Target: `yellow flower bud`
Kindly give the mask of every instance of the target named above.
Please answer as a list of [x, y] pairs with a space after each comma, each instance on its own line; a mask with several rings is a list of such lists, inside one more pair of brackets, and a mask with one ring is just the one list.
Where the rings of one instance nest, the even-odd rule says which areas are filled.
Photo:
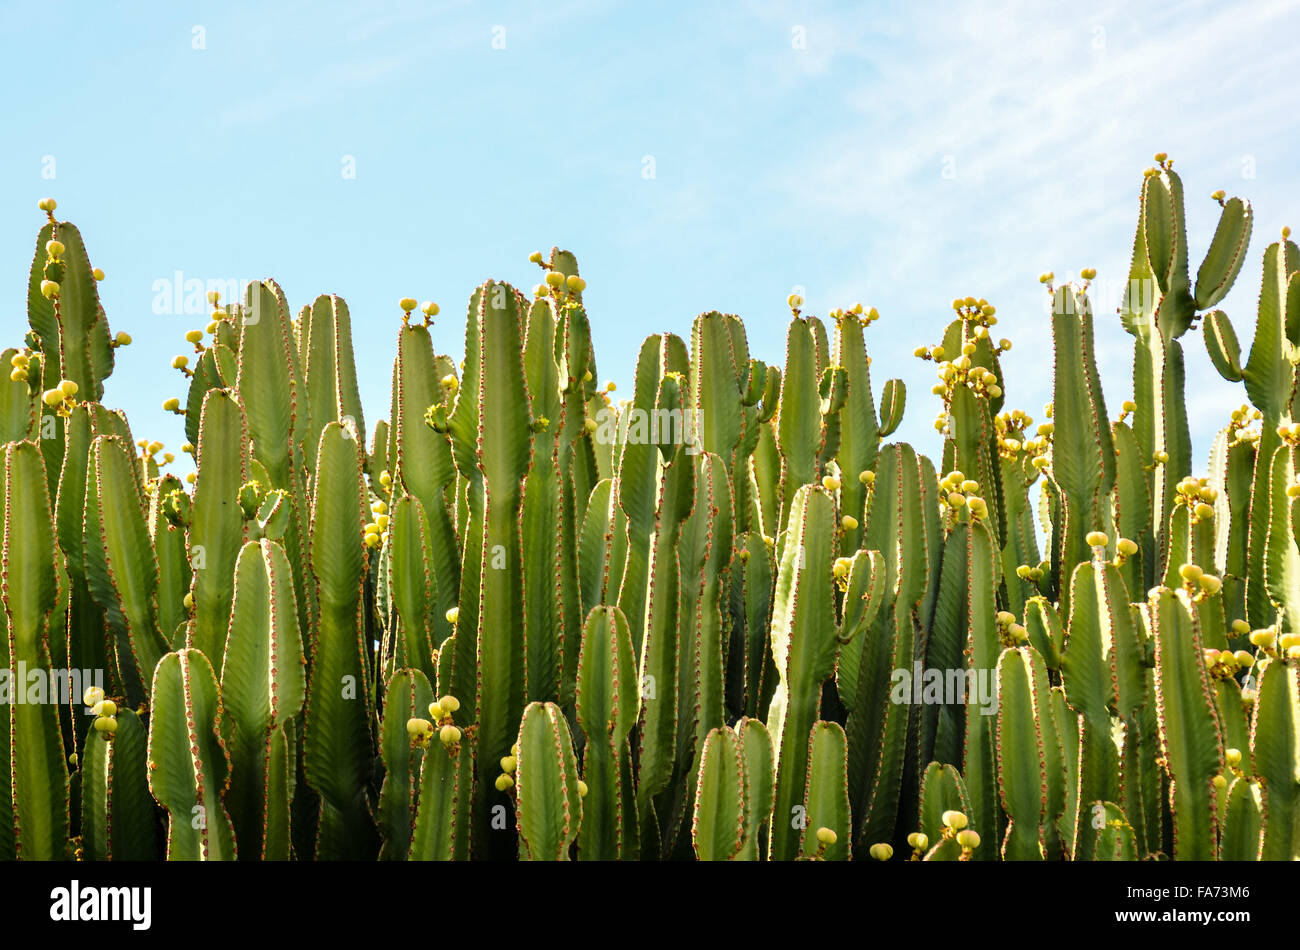
[[414, 298], [407, 297], [399, 299], [399, 307], [408, 314], [415, 309], [417, 305], [417, 302]]
[[439, 305], [435, 302], [431, 301], [425, 301], [421, 306], [421, 311], [428, 317], [432, 317], [438, 315], [440, 311]]
[[173, 358], [171, 365], [175, 369], [184, 369], [188, 366], [189, 358], [184, 355], [178, 355]]
[[58, 405], [64, 400], [64, 396], [62, 390], [55, 388], [44, 392], [42, 396], [42, 401], [48, 406], [53, 407]]
[[440, 698], [438, 702], [442, 709], [449, 714], [453, 714], [459, 710], [461, 706], [460, 701], [452, 695], [447, 695]]
[[51, 299], [58, 295], [61, 286], [56, 282], [51, 280], [42, 280], [40, 286], [41, 293], [46, 299]]
[[1227, 748], [1225, 751], [1225, 760], [1228, 766], [1235, 767], [1240, 764], [1242, 757], [1242, 753], [1237, 748]]
[[1086, 542], [1089, 546], [1096, 547], [1101, 547], [1107, 545], [1109, 540], [1107, 535], [1103, 532], [1099, 531], [1091, 531], [1086, 536]]
[[105, 692], [100, 686], [91, 686], [86, 689], [83, 694], [83, 702], [85, 706], [93, 708], [99, 704], [105, 697]]
[[1179, 573], [1183, 580], [1192, 583], [1199, 581], [1203, 574], [1202, 570], [1198, 565], [1192, 564], [1184, 564], [1179, 568]]
[[956, 837], [957, 842], [963, 850], [973, 850], [979, 846], [980, 842], [980, 836], [973, 830], [967, 829], [959, 832]]
[[583, 780], [579, 779], [577, 783], [577, 787], [580, 798], [585, 798], [588, 793], [588, 787]]
[[64, 244], [60, 241], [56, 239], [52, 239], [46, 242], [45, 249], [50, 258], [56, 259], [60, 257], [64, 254], [66, 249]]
[[459, 612], [458, 607], [452, 607], [446, 611], [445, 615], [447, 622], [453, 625], [457, 624]]
[[829, 475], [823, 477], [822, 482], [822, 486], [829, 491], [836, 491], [840, 489], [841, 483], [839, 478]]
[[439, 733], [439, 739], [444, 746], [450, 746], [458, 743], [461, 737], [461, 731], [453, 725], [447, 725], [442, 727]]
[[1248, 636], [1250, 632], [1249, 624], [1243, 619], [1232, 620], [1231, 629], [1236, 636]]
[[788, 306], [792, 309], [798, 309], [802, 307], [804, 303], [804, 299], [798, 294], [791, 294], [787, 299]]
[[859, 481], [865, 485], [871, 485], [875, 479], [875, 473], [869, 470], [865, 470], [859, 474]]
[[162, 405], [163, 411], [176, 412], [179, 410], [179, 398], [173, 397], [164, 401]]
[[874, 860], [881, 861], [888, 861], [893, 855], [893, 850], [891, 845], [887, 843], [881, 842], [872, 845], [869, 849], [869, 854]]
[[38, 201], [38, 209], [48, 213], [52, 212], [57, 208], [57, 203], [55, 199], [46, 197], [48, 198], [43, 198]]
[[569, 275], [566, 280], [566, 284], [569, 291], [574, 292], [580, 292], [585, 289], [586, 283], [584, 279], [577, 275]]
[[819, 843], [823, 845], [828, 846], [835, 844], [838, 836], [835, 831], [827, 827], [819, 827], [816, 832], [816, 837]]
[[841, 520], [841, 526], [844, 531], [852, 531], [858, 529], [858, 523], [857, 519], [848, 515], [844, 515]]
[[513, 755], [508, 755], [500, 758], [500, 765], [502, 772], [512, 774], [514, 773], [517, 767], [517, 758]]

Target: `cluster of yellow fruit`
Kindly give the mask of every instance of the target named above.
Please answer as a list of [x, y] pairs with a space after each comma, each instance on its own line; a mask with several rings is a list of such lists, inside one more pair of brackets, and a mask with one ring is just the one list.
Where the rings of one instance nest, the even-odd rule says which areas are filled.
[[460, 702], [453, 696], [447, 695], [429, 704], [428, 709], [430, 719], [412, 718], [407, 721], [407, 733], [413, 747], [428, 748], [436, 732], [442, 745], [455, 754], [461, 738], [461, 731], [452, 722], [452, 715], [460, 709]]
[[980, 845], [980, 835], [972, 829], [967, 828], [968, 818], [964, 813], [954, 810], [949, 810], [942, 813], [941, 820], [943, 825], [942, 836], [946, 839], [955, 839], [961, 850], [959, 860], [966, 861], [970, 860], [974, 850]]
[[366, 524], [363, 530], [363, 540], [367, 548], [374, 549], [380, 547], [387, 536], [389, 524], [388, 506], [386, 502], [380, 499], [371, 504], [371, 511], [375, 516], [375, 520]]
[[501, 771], [494, 783], [497, 790], [501, 792], [506, 792], [513, 788], [515, 783], [514, 776], [517, 769], [519, 746], [517, 741], [512, 747], [509, 755], [502, 757], [499, 762]]
[[541, 252], [533, 252], [529, 257], [529, 261], [543, 268], [546, 272], [543, 282], [536, 285], [533, 291], [535, 297], [542, 297], [553, 295], [559, 297], [567, 293], [571, 294], [582, 292], [586, 286], [586, 281], [577, 275], [565, 275], [551, 269], [550, 265], [545, 262]]
[[1277, 426], [1276, 432], [1283, 442], [1293, 447], [1300, 446], [1300, 423], [1284, 424]]
[[1028, 642], [1028, 633], [1026, 628], [1018, 622], [1014, 614], [1005, 610], [1001, 610], [996, 613], [995, 622], [1000, 642], [1003, 647], [1015, 647]]
[[440, 312], [439, 305], [432, 301], [426, 301], [422, 304], [418, 303], [415, 298], [405, 297], [398, 302], [402, 312], [402, 320], [404, 325], [408, 324], [412, 312], [418, 305], [425, 318], [424, 323], [426, 327], [432, 325], [432, 318]]
[[[955, 298], [951, 305], [958, 317], [968, 322], [984, 327], [997, 325], [996, 308], [983, 298], [978, 299], [969, 296], [964, 298]], [[1010, 349], [1010, 341], [1004, 341], [1003, 349]]]
[[848, 586], [848, 581], [852, 566], [852, 559], [847, 557], [838, 557], [833, 564], [833, 575], [836, 586], [842, 591], [846, 591]]
[[[144, 461], [152, 461], [158, 464], [157, 456], [165, 447], [162, 442], [142, 439], [137, 441], [136, 444], [141, 450], [141, 456]], [[167, 465], [174, 461], [174, 454], [167, 452], [163, 454], [161, 465]]]
[[1233, 678], [1242, 669], [1249, 669], [1255, 662], [1255, 656], [1246, 650], [1237, 651], [1212, 649], [1202, 651], [1207, 669], [1212, 676], [1221, 679]]
[[1300, 659], [1300, 633], [1286, 633], [1279, 635], [1274, 626], [1250, 632], [1249, 637], [1251, 643], [1258, 647], [1268, 657], [1273, 657], [1289, 659]]
[[1230, 435], [1229, 445], [1234, 446], [1243, 442], [1257, 442], [1261, 434], [1260, 429], [1252, 424], [1262, 420], [1262, 411], [1242, 404], [1241, 407], [1232, 411], [1228, 427]]
[[30, 356], [24, 352], [17, 352], [11, 359], [11, 370], [10, 377], [13, 382], [24, 382], [29, 379], [30, 367]]
[[1049, 422], [1038, 425], [1036, 438], [1027, 436], [1029, 428], [1033, 423], [1033, 419], [1021, 409], [1016, 409], [996, 415], [994, 419], [998, 452], [1001, 458], [1013, 460], [1022, 455], [1029, 458], [1034, 468], [1040, 471], [1048, 466], [1049, 462], [1047, 454], [1051, 444], [1051, 437], [1054, 432], [1054, 424]]
[[[1122, 566], [1128, 558], [1137, 554], [1139, 547], [1137, 543], [1128, 538], [1118, 537], [1115, 544], [1116, 555], [1114, 560], [1115, 566]], [[1109, 536], [1104, 532], [1095, 530], [1087, 533], [1085, 540], [1088, 545], [1094, 549], [1094, 553], [1097, 558], [1103, 558], [1110, 541]]]
[[83, 695], [83, 703], [95, 713], [96, 718], [93, 723], [93, 729], [97, 732], [106, 740], [110, 739], [117, 731], [118, 725], [116, 718], [117, 712], [117, 705], [111, 700], [106, 699], [104, 691], [101, 687], [93, 686], [86, 689]]
[[45, 391], [42, 396], [42, 400], [46, 406], [55, 409], [56, 414], [66, 418], [76, 403], [75, 397], [79, 391], [79, 387], [74, 381], [65, 379], [59, 382], [58, 386]]
[[1176, 485], [1175, 506], [1186, 506], [1190, 511], [1193, 523], [1209, 520], [1214, 517], [1214, 504], [1218, 497], [1219, 490], [1208, 483], [1208, 478], [1203, 478], [1189, 477], [1183, 479]]
[[1201, 567], [1195, 564], [1189, 563], [1181, 565], [1179, 572], [1184, 588], [1196, 598], [1218, 593], [1222, 588], [1222, 581], [1218, 576], [1206, 573]]
[[967, 510], [973, 520], [983, 520], [988, 516], [987, 504], [978, 494], [980, 487], [977, 481], [967, 478], [960, 470], [954, 470], [943, 477], [939, 483], [940, 490], [939, 499], [940, 505], [949, 509], [949, 513], [955, 516], [961, 510]]
[[875, 307], [864, 310], [864, 305], [856, 301], [852, 306], [845, 308], [837, 308], [830, 311], [829, 316], [837, 322], [842, 320], [849, 316], [855, 316], [859, 319], [863, 326], [867, 326], [879, 319], [880, 315]]

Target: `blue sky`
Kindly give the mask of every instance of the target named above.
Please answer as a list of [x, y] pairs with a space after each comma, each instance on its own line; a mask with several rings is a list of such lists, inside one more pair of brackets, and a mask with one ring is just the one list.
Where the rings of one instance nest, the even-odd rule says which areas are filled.
[[[801, 287], [812, 313], [860, 300], [883, 314], [867, 333], [876, 393], [889, 375], [908, 381], [908, 413], [899, 435], [934, 455], [932, 366], [910, 356], [917, 344], [937, 342], [953, 296], [987, 296], [1016, 347], [1004, 360], [1009, 403], [1039, 417], [1050, 392], [1050, 331], [1037, 274], [1097, 267], [1098, 349], [1112, 416], [1130, 392], [1131, 343], [1113, 312], [1129, 260], [1141, 173], [1155, 151], [1168, 151], [1185, 182], [1193, 269], [1209, 242], [1218, 208], [1207, 195], [1218, 187], [1252, 200], [1257, 220], [1248, 263], [1224, 307], [1249, 345], [1263, 249], [1284, 224], [1300, 225], [1300, 111], [1296, 105], [1300, 3], [782, 3], [621, 4], [572, 0], [541, 4], [399, 3], [0, 4], [0, 181], [0, 317], [7, 346], [25, 329], [25, 284], [44, 195], [83, 230], [93, 262], [108, 273], [100, 291], [113, 329], [131, 332], [105, 400], [127, 411], [136, 434], [180, 445], [183, 426], [159, 406], [184, 386], [167, 364], [202, 317], [153, 312], [156, 280], [277, 278], [296, 309], [322, 292], [340, 293], [350, 303], [368, 423], [386, 414], [400, 296], [439, 301], [438, 347], [461, 358], [465, 304], [474, 286], [490, 276], [531, 288], [538, 276], [526, 255], [556, 244], [576, 252], [585, 278], [600, 373], [628, 393], [636, 352], [645, 334], [665, 329], [686, 335], [696, 313], [716, 308], [743, 316], [755, 357], [783, 362], [787, 294]], [[1196, 333], [1186, 338], [1197, 464], [1202, 469], [1210, 435], [1245, 394], [1213, 372]]]

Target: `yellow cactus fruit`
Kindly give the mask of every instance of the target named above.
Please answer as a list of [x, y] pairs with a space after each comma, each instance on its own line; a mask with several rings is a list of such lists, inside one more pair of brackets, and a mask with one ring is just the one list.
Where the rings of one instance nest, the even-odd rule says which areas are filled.
[[173, 358], [171, 365], [173, 369], [184, 369], [188, 366], [189, 360], [188, 356], [184, 355], [178, 355]]
[[1275, 646], [1276, 640], [1276, 633], [1270, 629], [1259, 629], [1250, 633], [1249, 640], [1254, 646], [1265, 649], [1271, 649]]
[[956, 837], [957, 842], [963, 850], [972, 851], [979, 846], [981, 838], [976, 831], [970, 829], [966, 829], [959, 832]]
[[1238, 766], [1242, 759], [1242, 753], [1237, 748], [1227, 748], [1225, 751], [1225, 761], [1229, 767], [1234, 768]]
[[551, 271], [546, 274], [544, 279], [546, 284], [550, 287], [554, 288], [558, 288], [565, 284], [566, 279], [564, 275], [555, 271]]
[[881, 842], [872, 845], [869, 849], [869, 854], [872, 859], [879, 861], [887, 861], [891, 859], [893, 855], [893, 849], [891, 845], [887, 843]]
[[428, 317], [432, 317], [438, 315], [440, 311], [439, 305], [435, 302], [431, 301], [425, 301], [421, 306], [421, 311]]
[[502, 774], [497, 777], [494, 784], [498, 792], [506, 792], [515, 785], [514, 778], [507, 774]]
[[907, 840], [908, 845], [917, 851], [924, 852], [928, 847], [929, 841], [928, 836], [921, 832], [915, 832], [908, 835]]
[[425, 720], [418, 718], [409, 718], [406, 727], [408, 736], [413, 739], [422, 736], [432, 729], [432, 724]]
[[91, 686], [85, 690], [82, 697], [84, 705], [91, 708], [95, 707], [105, 699], [105, 691], [100, 686]]
[[408, 314], [416, 308], [417, 302], [414, 298], [404, 297], [399, 300], [399, 307]]
[[459, 710], [461, 706], [460, 701], [451, 695], [447, 695], [440, 698], [438, 702], [442, 709], [449, 714], [453, 714]]
[[942, 813], [941, 820], [945, 826], [953, 831], [960, 831], [968, 826], [968, 818], [964, 813], [954, 810], [949, 810]]
[[569, 275], [566, 279], [566, 284], [569, 291], [574, 292], [580, 292], [584, 290], [586, 285], [586, 281], [578, 275]]
[[56, 239], [52, 239], [46, 242], [45, 248], [49, 257], [56, 259], [60, 257], [65, 253], [66, 249], [65, 245], [60, 241]]
[[1080, 274], [1081, 278], [1089, 281], [1095, 278], [1097, 273], [1095, 268], [1083, 268]]
[[444, 718], [445, 714], [444, 710], [437, 701], [433, 701], [428, 706], [428, 712], [431, 719], [436, 722]]
[[865, 470], [860, 473], [858, 477], [860, 482], [865, 485], [871, 485], [875, 479], [875, 474], [873, 471]]
[[827, 827], [819, 827], [816, 832], [816, 837], [819, 843], [825, 846], [829, 846], [835, 844], [838, 837], [835, 831]]
[[60, 290], [60, 285], [54, 281], [46, 279], [41, 281], [40, 288], [41, 293], [46, 299], [51, 299], [58, 295]]
[[461, 737], [461, 732], [455, 725], [447, 725], [442, 727], [439, 733], [439, 740], [445, 746], [450, 746], [458, 743]]
[[804, 303], [803, 297], [797, 294], [792, 293], [787, 299], [788, 306], [792, 309], [798, 309], [802, 307]]
[[846, 515], [841, 518], [841, 526], [844, 531], [852, 531], [857, 529], [859, 524], [856, 518], [849, 515]]
[[1119, 538], [1116, 546], [1117, 552], [1125, 557], [1130, 557], [1136, 554], [1138, 550], [1138, 545], [1130, 539], [1126, 538]]
[[510, 774], [514, 773], [517, 767], [517, 758], [513, 754], [500, 758], [500, 765], [502, 772]]
[[452, 607], [446, 611], [445, 616], [447, 621], [454, 626], [458, 620], [459, 611], [458, 607]]
[[100, 717], [94, 720], [93, 726], [94, 730], [103, 734], [110, 735], [114, 734], [117, 730], [118, 724], [115, 718]]
[[1098, 531], [1091, 531], [1086, 536], [1085, 540], [1088, 545], [1094, 547], [1101, 547], [1107, 545], [1109, 540], [1108, 536], [1104, 532]]
[[585, 798], [588, 793], [588, 787], [583, 780], [579, 779], [577, 783], [578, 791], [580, 798]]
[[47, 197], [39, 200], [38, 205], [39, 210], [49, 213], [53, 212], [57, 206], [56, 200], [52, 198]]
[[58, 405], [63, 402], [64, 398], [62, 391], [57, 388], [44, 391], [42, 397], [42, 401], [48, 406], [53, 407]]
[[1190, 583], [1195, 583], [1199, 581], [1203, 574], [1203, 570], [1196, 564], [1184, 564], [1179, 568], [1179, 573], [1183, 580]]
[[1199, 579], [1199, 584], [1202, 590], [1211, 595], [1218, 593], [1222, 587], [1222, 582], [1220, 578], [1214, 575], [1204, 574]]
[[841, 557], [836, 559], [833, 565], [833, 574], [835, 578], [842, 580], [848, 577], [851, 569], [852, 562], [850, 558], [845, 557]]
[[836, 491], [840, 489], [841, 485], [840, 479], [834, 476], [828, 475], [823, 477], [822, 482], [822, 486], [829, 491]]
[[1232, 620], [1231, 631], [1238, 636], [1247, 636], [1250, 632], [1249, 624], [1243, 619]]
[[166, 411], [175, 413], [180, 410], [179, 398], [173, 397], [166, 400], [162, 404], [162, 408]]

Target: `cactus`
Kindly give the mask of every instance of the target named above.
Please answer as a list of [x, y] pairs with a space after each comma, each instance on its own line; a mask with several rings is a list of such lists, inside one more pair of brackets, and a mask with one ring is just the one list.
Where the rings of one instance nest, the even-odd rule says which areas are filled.
[[[196, 472], [175, 472], [161, 442], [136, 438], [105, 385], [128, 334], [111, 335], [83, 240], [48, 199], [28, 282], [28, 332], [4, 351], [11, 375], [0, 383], [0, 484], [5, 502], [0, 578], [6, 699], [0, 703], [0, 858], [108, 860], [1002, 860], [1297, 859], [1300, 848], [1300, 424], [1293, 421], [1300, 348], [1300, 251], [1286, 233], [1263, 252], [1263, 283], [1249, 355], [1219, 305], [1245, 263], [1253, 216], [1248, 203], [1215, 193], [1224, 211], [1192, 284], [1180, 181], [1161, 155], [1144, 180], [1122, 325], [1134, 338], [1133, 395], [1110, 417], [1097, 366], [1090, 268], [1073, 284], [1043, 275], [1052, 306], [1053, 399], [1040, 422], [1009, 406], [995, 306], [974, 296], [954, 299], [935, 343], [914, 352], [938, 368], [935, 455], [889, 439], [902, 422], [907, 391], [897, 378], [873, 392], [865, 331], [881, 314], [857, 304], [817, 317], [792, 295], [783, 361], [754, 352], [740, 316], [706, 310], [683, 336], [655, 333], [640, 347], [629, 400], [597, 385], [593, 330], [573, 253], [533, 254], [543, 278], [530, 298], [499, 280], [479, 285], [468, 304], [463, 365], [446, 355], [436, 304], [402, 298], [387, 419], [364, 421], [348, 304], [325, 294], [295, 312], [277, 283], [257, 280], [186, 336], [194, 351], [172, 360], [187, 390], [163, 405], [178, 415]], [[1247, 393], [1214, 438], [1204, 472], [1193, 475], [1181, 339], [1198, 320], [1212, 365]], [[50, 670], [53, 687], [13, 702], [19, 671]], [[102, 677], [79, 696], [72, 670]]]

